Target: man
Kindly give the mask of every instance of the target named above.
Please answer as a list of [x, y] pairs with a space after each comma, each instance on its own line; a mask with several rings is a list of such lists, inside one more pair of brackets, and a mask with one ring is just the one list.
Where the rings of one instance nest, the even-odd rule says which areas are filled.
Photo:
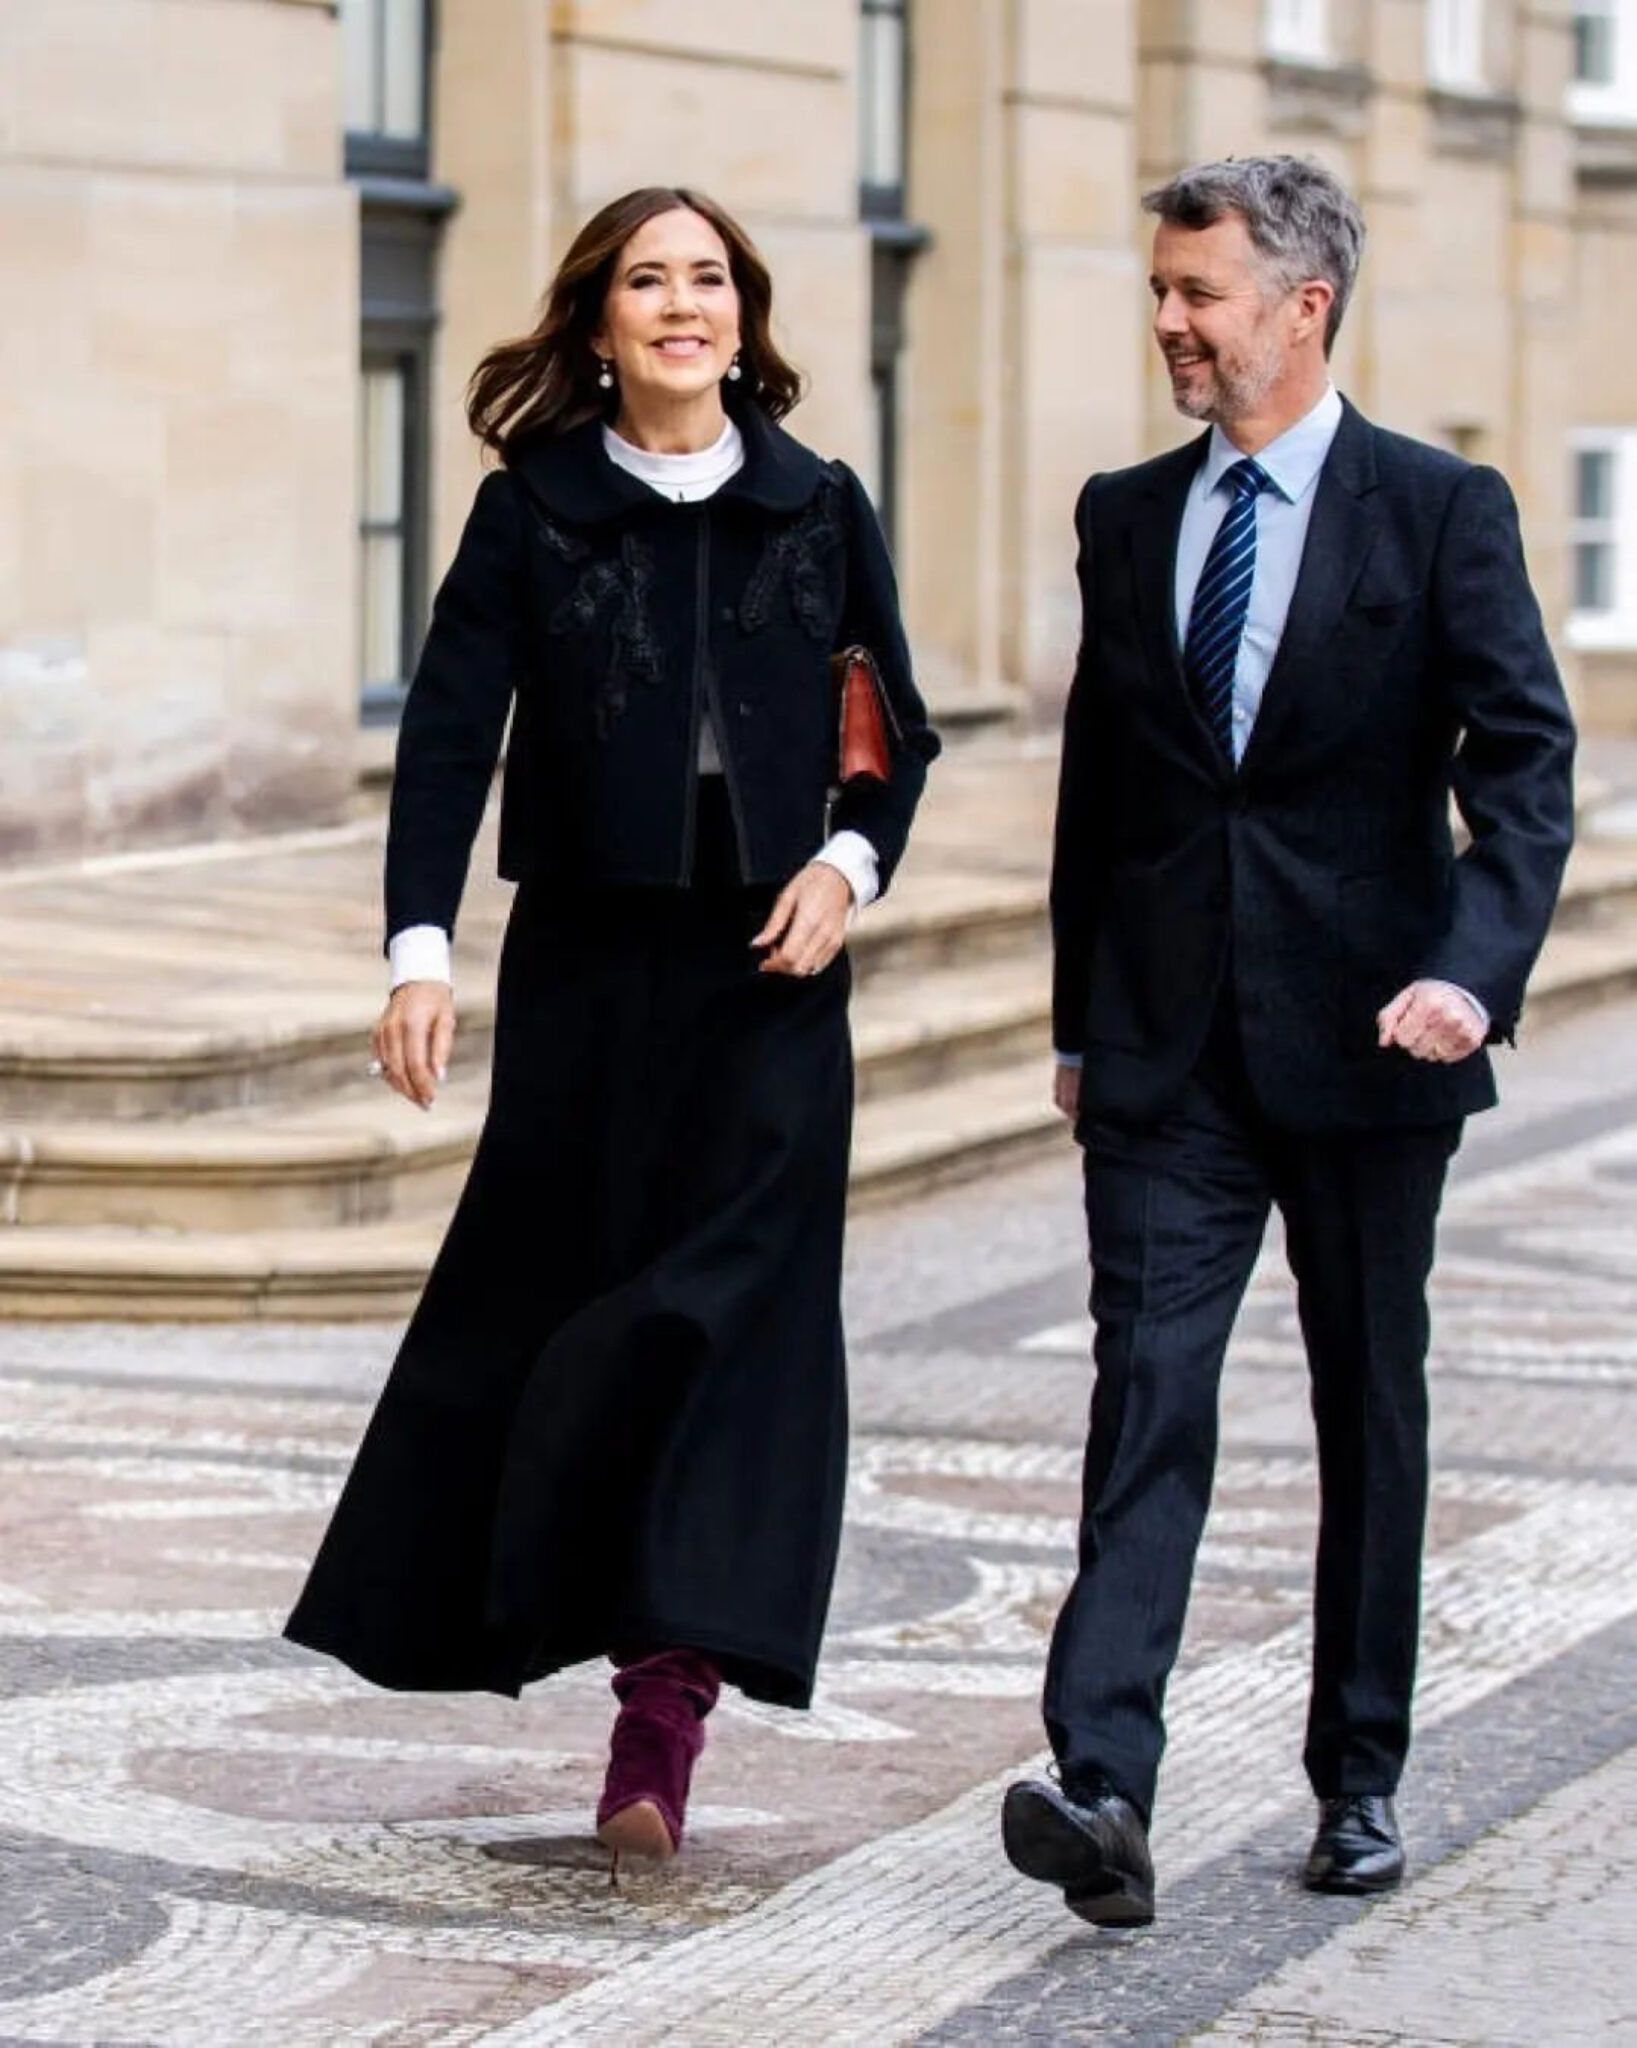
[[[1495, 1102], [1485, 1040], [1511, 1039], [1571, 843], [1573, 727], [1526, 575], [1512, 495], [1498, 473], [1372, 426], [1331, 387], [1326, 363], [1355, 278], [1365, 232], [1355, 203], [1317, 164], [1270, 157], [1201, 165], [1151, 195], [1155, 329], [1181, 413], [1212, 425], [1189, 446], [1087, 484], [1076, 509], [1084, 633], [1067, 711], [1052, 890], [1057, 1101], [1083, 1144], [1097, 1357], [1076, 1578], [1053, 1635], [1043, 1707], [1060, 1781], [1013, 1784], [1002, 1817], [1009, 1858], [1095, 1924], [1144, 1924], [1154, 1912], [1147, 1830], [1163, 1739], [1162, 1706], [1212, 1482], [1221, 1360], [1273, 1204], [1282, 1212], [1308, 1358], [1321, 1487], [1312, 1678], [1304, 1762], [1321, 1810], [1304, 1881], [1322, 1891], [1386, 1889], [1404, 1868], [1392, 1799], [1408, 1747], [1427, 1480], [1426, 1287], [1442, 1186], [1466, 1116]], [[1451, 793], [1472, 836], [1457, 859], [1448, 818]]]

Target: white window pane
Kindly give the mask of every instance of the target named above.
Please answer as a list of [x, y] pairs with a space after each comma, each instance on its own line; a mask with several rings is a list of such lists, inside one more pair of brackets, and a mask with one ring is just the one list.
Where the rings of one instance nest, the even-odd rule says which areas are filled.
[[348, 131], [373, 132], [377, 126], [375, 17], [377, 0], [341, 0], [341, 23], [345, 121]]
[[1578, 542], [1574, 550], [1574, 609], [1579, 612], [1607, 612], [1614, 607], [1614, 551], [1610, 542]]
[[425, 17], [424, 0], [384, 0], [384, 23], [381, 133], [407, 140], [419, 139], [424, 130], [424, 86], [426, 63], [424, 40]]
[[900, 186], [904, 180], [904, 23], [900, 13], [867, 11], [861, 16], [860, 83], [860, 177], [863, 184], [890, 187]]
[[403, 604], [404, 543], [399, 535], [366, 535], [363, 540], [361, 608], [362, 637], [361, 678], [364, 684], [398, 682], [403, 676], [402, 622]]
[[404, 448], [406, 396], [404, 372], [394, 368], [366, 370], [363, 385], [360, 505], [363, 519], [372, 524], [396, 524], [403, 518]]
[[1267, 0], [1264, 18], [1264, 34], [1267, 47], [1272, 55], [1301, 61], [1324, 62], [1329, 58], [1329, 28], [1327, 0]]
[[1428, 0], [1428, 75], [1435, 85], [1469, 89], [1482, 85], [1484, 77], [1483, 22], [1484, 0]]
[[1567, 624], [1570, 643], [1579, 647], [1637, 650], [1637, 427], [1583, 430], [1573, 441], [1572, 611]]

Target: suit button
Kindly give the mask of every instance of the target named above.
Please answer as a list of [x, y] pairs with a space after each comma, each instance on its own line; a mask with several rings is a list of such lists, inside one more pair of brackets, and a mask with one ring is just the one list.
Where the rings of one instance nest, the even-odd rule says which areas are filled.
[[724, 605], [719, 608], [718, 617], [721, 623], [728, 624], [733, 622], [735, 615], [733, 607], [729, 605]]
[[751, 703], [745, 700], [739, 700], [737, 706], [738, 715], [742, 718], [748, 718], [752, 716], [753, 710]]

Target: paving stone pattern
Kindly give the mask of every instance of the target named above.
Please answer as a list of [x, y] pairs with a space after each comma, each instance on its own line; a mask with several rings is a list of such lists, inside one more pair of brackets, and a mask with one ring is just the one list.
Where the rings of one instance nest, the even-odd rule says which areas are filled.
[[1637, 1097], [1610, 1081], [1637, 1008], [1618, 1005], [1552, 1030], [1511, 1063], [1509, 1108], [1473, 1128], [1447, 1208], [1435, 1338], [1436, 1464], [1419, 1741], [1402, 1802], [1416, 1873], [1400, 1897], [1370, 1906], [1308, 1898], [1294, 1881], [1311, 1816], [1298, 1768], [1315, 1491], [1300, 1344], [1276, 1242], [1262, 1261], [1229, 1363], [1221, 1477], [1179, 1674], [1156, 1835], [1162, 1915], [1147, 1936], [1095, 1936], [1003, 1864], [994, 1819], [999, 1788], [1040, 1750], [1036, 1699], [1047, 1631], [1067, 1577], [1089, 1366], [1074, 1156], [860, 1219], [848, 1275], [856, 1418], [849, 1523], [819, 1703], [809, 1717], [725, 1701], [699, 1774], [692, 1842], [676, 1866], [614, 1889], [589, 1833], [611, 1708], [604, 1670], [585, 1668], [511, 1701], [381, 1695], [275, 1636], [393, 1348], [383, 1326], [228, 1329], [11, 1326], [0, 1338], [0, 2043], [664, 2042], [1637, 2040], [1637, 1315]]

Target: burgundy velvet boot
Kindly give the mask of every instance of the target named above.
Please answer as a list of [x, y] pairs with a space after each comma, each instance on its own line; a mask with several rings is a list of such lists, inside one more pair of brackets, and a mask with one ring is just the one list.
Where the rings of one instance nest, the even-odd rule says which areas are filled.
[[615, 1874], [622, 1854], [665, 1861], [681, 1845], [692, 1769], [705, 1744], [704, 1718], [716, 1703], [721, 1683], [716, 1667], [703, 1655], [689, 1650], [668, 1650], [619, 1665], [611, 1684], [621, 1707], [612, 1733], [610, 1762], [597, 1816], [597, 1838], [613, 1852]]

